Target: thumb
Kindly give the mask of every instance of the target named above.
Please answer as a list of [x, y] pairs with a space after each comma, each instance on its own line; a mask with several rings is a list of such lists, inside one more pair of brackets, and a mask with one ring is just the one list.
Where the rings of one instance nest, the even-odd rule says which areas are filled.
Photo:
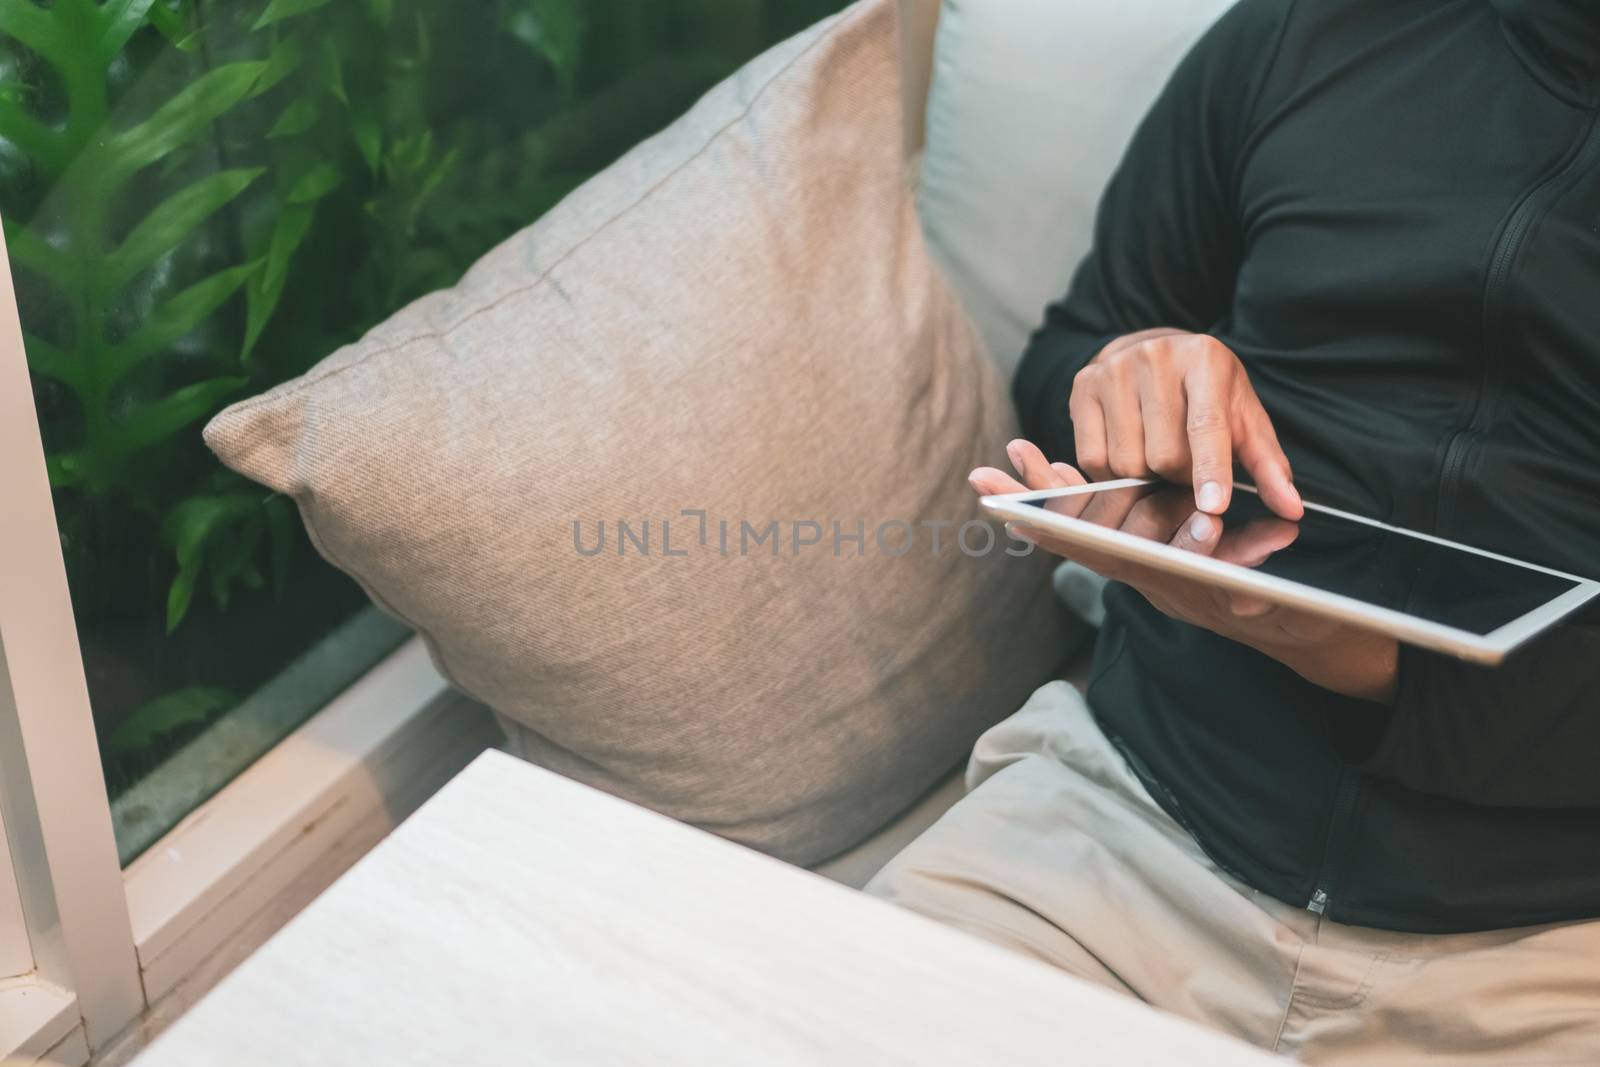
[[1202, 511], [1194, 511], [1188, 519], [1180, 525], [1169, 542], [1170, 546], [1204, 555], [1212, 555], [1216, 548], [1222, 532], [1222, 521]]

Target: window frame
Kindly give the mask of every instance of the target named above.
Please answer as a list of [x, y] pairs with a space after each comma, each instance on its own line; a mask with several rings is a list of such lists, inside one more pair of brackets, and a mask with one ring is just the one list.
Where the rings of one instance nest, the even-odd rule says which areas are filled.
[[32, 972], [34, 963], [30, 938], [28, 933], [9, 843], [5, 828], [3, 810], [0, 810], [0, 981], [23, 976]]
[[48, 481], [7, 252], [0, 237], [0, 497], [10, 505], [0, 513], [0, 717], [0, 778], [18, 888], [38, 977], [75, 995], [89, 1043], [107, 1038], [131, 1022], [144, 1005], [130, 927], [123, 898], [110, 817]]
[[[262, 915], [273, 916], [279, 894], [313, 876], [329, 882], [500, 735], [487, 711], [450, 691], [418, 637], [409, 639], [124, 869], [119, 862], [23, 342], [8, 254], [0, 234], [0, 501], [0, 659], [0, 937], [13, 937], [19, 919], [32, 971], [0, 983], [0, 1057], [78, 1064], [123, 1035], [164, 998], [192, 1001], [226, 972], [207, 960], [239, 954], [241, 939], [263, 940]], [[0, 956], [9, 971], [23, 958], [15, 949]]]

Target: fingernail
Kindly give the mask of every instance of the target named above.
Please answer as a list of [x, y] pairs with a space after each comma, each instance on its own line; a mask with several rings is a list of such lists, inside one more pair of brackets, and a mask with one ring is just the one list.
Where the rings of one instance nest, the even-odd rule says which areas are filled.
[[1223, 489], [1218, 482], [1208, 481], [1200, 486], [1196, 493], [1196, 503], [1200, 509], [1208, 512], [1220, 509], [1223, 503]]
[[1064, 477], [1070, 477], [1075, 473], [1072, 467], [1064, 462], [1059, 461], [1049, 464], [1055, 472]]
[[1230, 610], [1235, 616], [1253, 618], [1266, 614], [1269, 605], [1264, 602], [1252, 597], [1230, 597], [1229, 604]]
[[1205, 541], [1211, 536], [1212, 530], [1211, 518], [1203, 514], [1197, 514], [1191, 519], [1189, 530], [1191, 537], [1196, 541]]
[[1024, 466], [1020, 441], [1011, 441], [1006, 447], [1007, 454], [1018, 473], [1022, 473]]

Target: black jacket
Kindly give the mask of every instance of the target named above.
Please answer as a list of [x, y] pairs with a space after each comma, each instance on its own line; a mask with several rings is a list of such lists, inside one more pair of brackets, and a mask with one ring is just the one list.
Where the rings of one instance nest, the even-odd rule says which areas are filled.
[[[1026, 432], [1063, 459], [1074, 451], [1067, 401], [1073, 374], [1115, 335], [1162, 325], [1212, 333], [1238, 354], [1273, 421], [1305, 497], [1583, 575], [1600, 574], [1600, 4], [1584, 0], [1244, 0], [1221, 19], [1182, 64], [1140, 128], [1101, 204], [1094, 249], [1031, 343], [1014, 385]], [[1158, 614], [1127, 587], [1112, 586], [1090, 694], [1099, 719], [1161, 801], [1220, 865], [1262, 891], [1341, 921], [1408, 931], [1458, 931], [1600, 916], [1600, 617], [1586, 612], [1492, 670], [1403, 647], [1392, 709], [1322, 691], [1258, 652]]]

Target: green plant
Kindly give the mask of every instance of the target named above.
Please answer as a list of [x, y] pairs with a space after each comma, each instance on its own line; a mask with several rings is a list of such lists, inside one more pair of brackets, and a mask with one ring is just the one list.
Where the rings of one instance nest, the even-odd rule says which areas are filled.
[[224, 404], [292, 377], [422, 293], [450, 284], [490, 246], [537, 217], [590, 174], [677, 113], [757, 47], [841, 5], [835, 0], [121, 0], [0, 0], [0, 203], [75, 607], [113, 788], [126, 784], [316, 638], [313, 628], [261, 624], [262, 614], [315, 619], [350, 611], [361, 596], [313, 557], [289, 503], [219, 468], [199, 439], [199, 425]]
[[243, 387], [248, 381], [217, 351], [203, 354], [201, 375], [176, 383], [158, 365], [178, 341], [193, 332], [261, 267], [256, 261], [228, 264], [174, 290], [147, 289], [136, 321], [121, 313], [135, 283], [173, 255], [208, 219], [262, 177], [261, 167], [228, 168], [172, 183], [177, 187], [130, 229], [120, 233], [115, 213], [120, 196], [151, 167], [180, 158], [207, 132], [212, 121], [268, 85], [269, 62], [232, 62], [200, 74], [136, 124], [113, 127], [109, 86], [124, 47], [152, 12], [169, 13], [149, 0], [125, 0], [98, 6], [86, 0], [63, 0], [47, 9], [15, 0], [0, 5], [0, 29], [51, 66], [64, 89], [65, 113], [52, 129], [26, 109], [25, 81], [9, 107], [0, 108], [0, 135], [30, 156], [36, 178], [52, 190], [30, 226], [6, 220], [6, 237], [13, 263], [45, 280], [55, 291], [53, 337], [29, 330], [25, 341], [32, 373], [69, 393], [77, 424], [74, 441], [54, 447], [47, 459], [51, 485], [93, 498], [119, 493], [148, 513], [163, 505], [148, 457]]

